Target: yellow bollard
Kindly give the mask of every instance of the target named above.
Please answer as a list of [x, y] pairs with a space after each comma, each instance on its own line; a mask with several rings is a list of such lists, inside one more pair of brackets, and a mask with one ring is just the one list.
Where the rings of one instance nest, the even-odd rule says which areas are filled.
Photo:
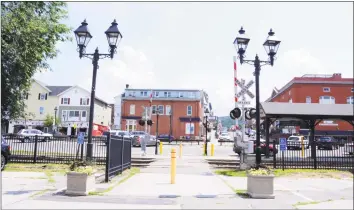
[[159, 147], [159, 154], [162, 155], [163, 151], [163, 142], [160, 142]]
[[176, 170], [176, 150], [177, 149], [173, 148], [171, 150], [171, 184], [175, 184]]
[[214, 144], [211, 144], [211, 156], [214, 156]]
[[203, 144], [203, 149], [202, 154], [205, 155], [205, 150], [206, 144]]
[[179, 158], [183, 157], [182, 156], [182, 143], [180, 143], [179, 146]]

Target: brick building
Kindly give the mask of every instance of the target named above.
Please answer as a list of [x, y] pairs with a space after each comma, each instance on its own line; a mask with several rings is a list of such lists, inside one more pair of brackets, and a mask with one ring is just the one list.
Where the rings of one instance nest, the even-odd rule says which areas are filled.
[[[336, 73], [332, 75], [304, 75], [301, 77], [295, 77], [283, 87], [280, 89], [274, 88], [271, 97], [265, 101], [268, 102], [274, 102], [297, 103], [310, 103], [333, 104], [354, 104], [354, 100], [353, 96], [354, 92], [353, 83], [353, 78], [342, 78], [341, 74]], [[348, 122], [336, 120], [325, 120], [316, 125], [316, 135], [350, 136], [352, 135], [353, 127]], [[299, 131], [299, 127], [297, 127], [296, 131]], [[306, 134], [307, 132], [301, 132]]]
[[[158, 89], [153, 90], [147, 89], [129, 89], [128, 84], [124, 93], [121, 95], [119, 103], [121, 103], [121, 122], [120, 120], [122, 130], [133, 131], [137, 130], [140, 131], [144, 131], [144, 126], [140, 126], [138, 122], [144, 114], [144, 106], [150, 106], [150, 96], [152, 93], [152, 102], [151, 107], [152, 111], [161, 110], [161, 114], [159, 116], [159, 134], [169, 134], [171, 125], [172, 131], [171, 129], [172, 134], [175, 138], [179, 138], [181, 136], [201, 136], [205, 131], [202, 125], [205, 110], [209, 105], [207, 94], [201, 90], [180, 90]], [[156, 114], [152, 114], [151, 118], [154, 123], [150, 130], [150, 134], [156, 135], [156, 125], [157, 119]]]

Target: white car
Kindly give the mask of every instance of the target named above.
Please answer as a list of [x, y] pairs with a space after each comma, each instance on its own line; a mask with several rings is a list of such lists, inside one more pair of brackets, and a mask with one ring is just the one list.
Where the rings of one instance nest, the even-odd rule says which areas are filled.
[[220, 141], [221, 140], [231, 141], [232, 139], [229, 134], [230, 133], [221, 133], [221, 135], [219, 137]]
[[19, 138], [22, 143], [27, 142], [34, 142], [35, 140], [35, 136], [37, 136], [39, 137], [38, 140], [39, 141], [45, 142], [52, 139], [53, 137], [53, 135], [48, 133], [45, 133], [39, 130], [35, 129], [22, 129], [17, 133], [19, 136]]
[[345, 143], [344, 149], [344, 153], [346, 153], [350, 155], [353, 155], [354, 153], [354, 143], [347, 143], [346, 145]]

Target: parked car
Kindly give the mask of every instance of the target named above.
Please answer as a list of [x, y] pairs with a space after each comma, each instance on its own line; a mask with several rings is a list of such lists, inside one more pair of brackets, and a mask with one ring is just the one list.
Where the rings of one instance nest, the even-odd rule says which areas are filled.
[[[266, 152], [266, 141], [264, 139], [260, 139], [261, 147], [261, 154], [265, 154]], [[273, 147], [273, 145], [271, 144], [269, 144], [269, 155], [272, 156], [273, 156], [273, 155], [278, 153], [278, 149]], [[235, 144], [234, 143], [233, 150], [233, 151], [239, 155], [241, 154], [241, 147], [239, 147]], [[247, 141], [252, 141], [254, 142], [253, 146], [254, 144], [254, 150], [253, 154], [255, 153], [256, 149], [256, 140], [254, 139], [250, 139]]]
[[152, 146], [156, 145], [156, 140], [159, 144], [159, 140], [158, 139], [157, 141], [155, 136], [151, 135], [148, 134], [143, 131], [135, 131], [131, 132], [131, 134], [133, 137], [132, 142], [132, 146], [136, 147], [140, 147], [141, 145], [141, 141], [144, 140], [142, 139], [147, 137], [145, 136], [150, 136], [147, 141], [147, 146]]
[[159, 135], [158, 136], [158, 140], [165, 142], [171, 142], [175, 140], [175, 139], [173, 135], [165, 134], [161, 134]]
[[221, 133], [220, 137], [219, 135], [219, 140], [227, 141], [231, 141], [232, 139], [229, 134], [230, 133], [223, 132], [225, 133]]
[[[109, 130], [111, 131], [107, 131], [103, 132], [103, 135], [108, 137], [108, 135], [123, 136], [125, 138], [133, 138], [133, 136], [128, 131], [114, 130]], [[104, 143], [107, 145], [107, 142]]]
[[298, 136], [290, 136], [287, 140], [287, 148], [288, 150], [295, 149], [300, 149], [301, 151], [302, 147], [302, 143], [303, 143], [305, 148], [309, 148], [309, 142], [305, 137], [301, 135], [296, 135]]
[[22, 143], [27, 142], [34, 142], [35, 140], [34, 136], [36, 136], [41, 137], [37, 140], [44, 142], [45, 142], [52, 139], [53, 137], [53, 135], [51, 134], [45, 133], [39, 130], [35, 129], [22, 129], [17, 133], [19, 136], [19, 138]]
[[318, 138], [317, 143], [317, 148], [320, 149], [330, 149], [328, 150], [338, 149], [339, 147], [338, 143], [337, 142], [333, 137], [329, 136], [326, 136]]
[[354, 153], [354, 143], [352, 142], [353, 143], [349, 143], [345, 144], [344, 149], [344, 153], [346, 153], [350, 155], [353, 155]]
[[10, 147], [10, 145], [6, 142], [4, 137], [2, 135], [1, 137], [1, 141], [2, 139], [1, 144], [1, 172], [5, 167], [5, 165], [9, 162], [11, 154]]

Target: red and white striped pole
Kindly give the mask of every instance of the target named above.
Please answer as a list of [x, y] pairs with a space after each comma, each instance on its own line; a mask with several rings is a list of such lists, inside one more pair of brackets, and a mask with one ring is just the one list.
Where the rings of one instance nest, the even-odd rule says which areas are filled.
[[[234, 73], [234, 94], [235, 108], [238, 108], [238, 104], [237, 91], [237, 82], [236, 84], [237, 76], [237, 57], [235, 56], [233, 56]], [[235, 126], [236, 126], [235, 129], [236, 131], [236, 127], [237, 129], [239, 125], [238, 120], [239, 119], [236, 119]]]

